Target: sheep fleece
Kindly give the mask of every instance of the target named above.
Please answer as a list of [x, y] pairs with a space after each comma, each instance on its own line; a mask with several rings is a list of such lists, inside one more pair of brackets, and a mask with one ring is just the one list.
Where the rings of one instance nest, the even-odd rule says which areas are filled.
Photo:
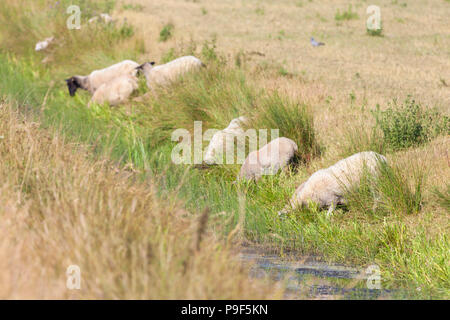
[[101, 85], [95, 92], [90, 101], [89, 106], [94, 102], [100, 104], [107, 102], [112, 106], [117, 105], [126, 101], [132, 93], [132, 92], [138, 88], [138, 81], [136, 77], [132, 76], [122, 76], [116, 78], [109, 82]]
[[310, 201], [318, 203], [322, 207], [324, 207], [338, 204], [342, 204], [346, 201], [343, 198], [346, 189], [357, 184], [360, 180], [364, 171], [363, 168], [366, 167], [369, 173], [374, 175], [377, 174], [377, 169], [378, 161], [387, 161], [384, 156], [371, 151], [367, 152], [361, 152], [339, 161], [335, 164], [325, 169], [320, 170], [316, 172], [305, 182], [298, 187], [290, 201], [290, 205], [294, 208], [297, 206], [305, 206]]
[[174, 60], [162, 65], [155, 66], [153, 67], [147, 64], [144, 70], [144, 73], [147, 80], [147, 85], [150, 89], [154, 85], [166, 85], [173, 81], [178, 77], [187, 72], [194, 69], [198, 69], [203, 66], [203, 63], [197, 58], [193, 56], [185, 56]]
[[244, 132], [241, 126], [241, 122], [245, 122], [246, 118], [242, 116], [241, 117], [233, 119], [228, 126], [228, 127], [222, 130], [215, 133], [212, 138], [205, 154], [204, 162], [208, 164], [215, 164], [218, 160], [221, 164], [220, 154], [221, 156], [221, 151], [223, 152], [224, 147], [226, 145], [225, 154], [231, 150], [234, 154], [234, 148], [232, 149], [230, 148], [234, 146], [234, 142], [232, 146], [228, 146], [226, 142], [227, 140], [234, 141], [234, 137], [242, 136]]
[[[268, 174], [268, 175], [277, 173], [281, 169], [285, 168], [292, 159], [298, 150], [298, 146], [293, 140], [283, 137], [273, 140], [260, 149], [256, 151], [251, 152], [245, 160], [241, 168], [239, 175], [239, 179], [250, 179], [258, 180], [263, 175]], [[276, 152], [278, 147], [278, 153]]]
[[137, 72], [136, 68], [139, 67], [139, 64], [130, 60], [126, 60], [119, 63], [113, 65], [104, 69], [94, 71], [87, 77], [88, 83], [86, 89], [93, 94], [94, 94], [100, 86], [109, 82], [118, 77], [125, 75], [131, 75], [135, 76]]

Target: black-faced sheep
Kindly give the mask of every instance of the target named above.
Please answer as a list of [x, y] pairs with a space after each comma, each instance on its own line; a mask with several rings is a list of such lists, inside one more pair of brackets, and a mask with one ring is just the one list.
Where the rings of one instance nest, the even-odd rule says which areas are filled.
[[65, 80], [67, 84], [70, 95], [74, 96], [78, 88], [80, 88], [89, 91], [92, 95], [102, 85], [109, 82], [115, 78], [125, 75], [130, 75], [135, 76], [137, 73], [137, 67], [139, 67], [139, 64], [130, 60], [126, 60], [121, 62], [100, 70], [93, 71], [90, 75], [86, 76], [73, 76], [70, 78]]

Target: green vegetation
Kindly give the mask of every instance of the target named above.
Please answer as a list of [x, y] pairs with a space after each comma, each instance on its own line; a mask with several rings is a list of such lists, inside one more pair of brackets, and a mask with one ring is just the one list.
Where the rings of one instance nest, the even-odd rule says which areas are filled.
[[372, 29], [366, 28], [367, 34], [371, 36], [382, 36], [383, 28], [382, 29], [382, 24], [380, 21], [380, 28], [378, 29]]
[[160, 32], [159, 39], [160, 42], [164, 42], [171, 38], [173, 35], [174, 25], [171, 23], [169, 23], [165, 25], [164, 26]]
[[383, 154], [389, 151], [396, 151], [420, 145], [430, 141], [440, 135], [446, 135], [450, 134], [450, 118], [440, 113], [434, 108], [424, 107], [409, 96], [401, 105], [395, 99], [385, 110], [381, 110], [379, 104], [375, 109], [370, 112], [376, 123], [372, 126], [367, 126], [368, 120], [366, 116], [361, 119], [361, 125], [346, 129], [345, 136], [348, 143], [343, 148], [342, 155], [347, 156], [362, 151], [371, 150]]
[[352, 5], [349, 5], [347, 10], [343, 10], [342, 12], [338, 9], [336, 12], [335, 16], [335, 20], [338, 21], [349, 20], [358, 19], [359, 17], [357, 13], [352, 11]]
[[379, 105], [373, 113], [377, 121], [377, 125], [383, 133], [385, 143], [390, 149], [397, 150], [406, 148], [424, 143], [441, 134], [450, 134], [450, 118], [441, 114], [436, 109], [425, 108], [410, 97], [402, 104], [398, 104], [396, 100], [390, 105], [388, 109], [381, 111]]
[[[236, 68], [217, 51], [215, 40], [204, 42], [201, 47], [173, 48], [162, 57], [164, 62], [187, 53], [196, 53], [208, 66], [200, 72], [183, 77], [168, 90], [158, 87], [156, 96], [115, 108], [104, 106], [86, 107], [88, 94], [80, 91], [74, 99], [69, 97], [63, 79], [76, 73], [83, 74], [125, 58], [138, 59], [143, 42], [134, 35], [119, 32], [120, 26], [86, 28], [76, 33], [66, 31], [62, 20], [55, 19], [36, 29], [32, 28], [48, 17], [43, 12], [24, 17], [12, 1], [4, 11], [0, 11], [0, 22], [3, 26], [0, 36], [13, 32], [17, 37], [1, 37], [0, 52], [0, 91], [10, 99], [18, 102], [23, 111], [35, 114], [44, 127], [58, 128], [70, 141], [89, 143], [98, 155], [106, 154], [130, 170], [139, 172], [142, 179], [152, 178], [158, 189], [158, 195], [163, 198], [176, 193], [193, 213], [208, 207], [211, 213], [211, 226], [226, 237], [240, 225], [245, 239], [276, 248], [281, 253], [285, 250], [322, 255], [325, 259], [361, 265], [377, 263], [383, 271], [383, 287], [421, 287], [418, 297], [449, 297], [449, 240], [446, 234], [429, 235], [423, 226], [410, 223], [408, 217], [431, 214], [423, 211], [425, 181], [422, 169], [402, 167], [393, 163], [391, 167], [385, 167], [377, 180], [363, 179], [357, 190], [349, 190], [351, 199], [347, 208], [340, 209], [328, 219], [325, 211], [314, 208], [294, 211], [282, 220], [277, 213], [286, 203], [299, 183], [309, 176], [311, 169], [303, 165], [286, 173], [265, 177], [258, 183], [233, 183], [240, 166], [215, 166], [207, 170], [199, 170], [190, 165], [178, 166], [170, 162], [174, 142], [169, 137], [175, 128], [192, 129], [193, 121], [203, 120], [203, 128], [223, 128], [235, 117], [245, 115], [251, 119], [249, 126], [262, 129], [279, 128], [281, 135], [293, 139], [299, 146], [300, 164], [308, 164], [324, 152], [317, 138], [310, 106], [300, 101], [294, 101], [277, 90], [262, 90], [247, 74], [246, 68]], [[422, 143], [439, 134], [448, 133], [448, 118], [439, 121], [436, 113], [425, 112], [415, 101], [383, 111], [375, 111], [378, 131], [354, 130], [349, 134], [351, 146], [345, 152], [354, 153], [365, 146], [377, 152], [405, 148]], [[49, 53], [54, 59], [50, 66], [41, 65], [42, 54], [30, 51], [38, 35], [54, 33], [65, 37], [64, 46], [55, 46]], [[23, 17], [17, 25], [4, 23], [11, 14]], [[172, 33], [172, 27], [162, 37], [166, 41]], [[378, 142], [380, 130], [384, 137]]]
[[139, 4], [123, 4], [122, 7], [123, 10], [142, 11], [145, 7], [143, 5]]
[[438, 203], [446, 210], [450, 212], [450, 184], [447, 184], [446, 190], [440, 191], [439, 189], [435, 188], [434, 193], [438, 199]]

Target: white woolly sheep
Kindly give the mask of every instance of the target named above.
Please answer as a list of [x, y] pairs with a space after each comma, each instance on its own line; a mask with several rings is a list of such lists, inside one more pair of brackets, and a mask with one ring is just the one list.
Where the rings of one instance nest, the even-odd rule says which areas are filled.
[[160, 85], [164, 86], [177, 79], [181, 75], [193, 70], [199, 69], [205, 65], [197, 58], [193, 56], [185, 56], [176, 59], [167, 63], [162, 65], [154, 66], [155, 62], [148, 62], [143, 64], [139, 67], [143, 72], [146, 78], [148, 88], [153, 89], [156, 85]]
[[93, 95], [101, 85], [109, 82], [115, 78], [119, 77], [123, 75], [130, 75], [135, 76], [137, 73], [137, 67], [139, 67], [139, 64], [130, 60], [126, 60], [121, 62], [100, 70], [93, 71], [90, 75], [86, 76], [74, 76], [70, 78], [65, 80], [67, 84], [69, 91], [70, 95], [74, 96], [77, 89], [80, 88], [88, 91]]
[[311, 175], [309, 179], [300, 185], [296, 190], [289, 203], [280, 213], [287, 213], [290, 208], [303, 207], [307, 206], [309, 202], [315, 202], [322, 208], [329, 207], [328, 215], [332, 212], [337, 205], [346, 203], [344, 197], [346, 191], [349, 188], [358, 184], [366, 169], [369, 174], [377, 175], [377, 168], [379, 161], [388, 162], [384, 156], [369, 150], [368, 152], [361, 152], [339, 161], [335, 164], [325, 169], [320, 170]]
[[297, 144], [292, 140], [284, 137], [280, 137], [271, 141], [260, 149], [256, 151], [251, 152], [245, 160], [241, 168], [238, 179], [257, 180], [263, 175], [272, 175], [277, 173], [281, 169], [285, 169], [290, 162], [294, 159], [295, 154], [298, 150]]
[[[226, 144], [226, 141], [234, 141], [234, 137], [241, 136], [244, 132], [241, 126], [242, 123], [246, 121], [245, 117], [241, 116], [241, 117], [233, 119], [228, 126], [224, 129], [215, 133], [212, 138], [205, 153], [204, 162], [209, 165], [217, 163], [221, 159], [218, 159], [219, 156], [225, 154], [223, 151], [225, 145], [226, 147], [225, 152], [227, 152], [228, 148], [231, 147]], [[232, 146], [235, 147], [233, 142]], [[234, 152], [234, 147], [233, 151]]]
[[35, 47], [35, 51], [39, 51], [44, 50], [53, 42], [55, 38], [53, 36], [48, 38], [47, 38], [42, 41], [38, 42]]
[[96, 90], [91, 99], [87, 107], [90, 107], [92, 103], [96, 103], [101, 104], [108, 102], [112, 106], [117, 105], [126, 101], [133, 92], [135, 90], [138, 88], [138, 80], [136, 76], [130, 75], [124, 75], [113, 79], [109, 82], [103, 84]]
[[101, 13], [100, 16], [95, 16], [89, 19], [88, 22], [89, 23], [97, 22], [100, 19], [102, 19], [105, 24], [109, 23], [113, 21], [113, 19], [109, 14], [105, 13]]

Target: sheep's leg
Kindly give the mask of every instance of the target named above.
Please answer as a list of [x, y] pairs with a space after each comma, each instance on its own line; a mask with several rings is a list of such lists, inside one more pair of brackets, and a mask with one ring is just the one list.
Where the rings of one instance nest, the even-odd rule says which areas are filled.
[[336, 205], [333, 201], [331, 204], [332, 205], [330, 205], [328, 210], [326, 216], [329, 217], [331, 216], [336, 207]]

